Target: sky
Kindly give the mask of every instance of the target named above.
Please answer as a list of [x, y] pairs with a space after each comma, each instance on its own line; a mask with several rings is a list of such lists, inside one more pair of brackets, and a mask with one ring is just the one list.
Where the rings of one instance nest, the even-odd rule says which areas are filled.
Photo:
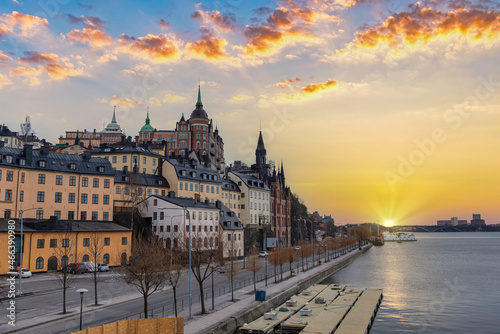
[[263, 134], [269, 159], [284, 163], [287, 182], [312, 211], [332, 215], [337, 223], [383, 222], [391, 218], [396, 225], [435, 224], [437, 219], [471, 219], [473, 213], [480, 213], [488, 224], [500, 223], [499, 193], [500, 189], [500, 7], [499, 1], [418, 1], [361, 0], [245, 1], [241, 0], [193, 2], [189, 1], [3, 0], [0, 5], [0, 98], [1, 122], [17, 132], [26, 114], [31, 117], [33, 128], [38, 136], [54, 143], [67, 130], [102, 130], [110, 121], [115, 104], [118, 122], [128, 135], [135, 137], [144, 122], [148, 107], [153, 128], [172, 129], [183, 113], [188, 117], [194, 108], [200, 82], [204, 107], [217, 126], [224, 141], [226, 161], [253, 162], [259, 129]]

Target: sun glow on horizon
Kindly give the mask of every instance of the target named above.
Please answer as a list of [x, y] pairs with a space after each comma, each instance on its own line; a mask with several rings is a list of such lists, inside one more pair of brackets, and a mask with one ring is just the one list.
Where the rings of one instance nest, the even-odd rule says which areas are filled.
[[386, 227], [390, 227], [394, 226], [394, 224], [393, 220], [389, 220], [391, 219], [385, 221], [385, 225]]

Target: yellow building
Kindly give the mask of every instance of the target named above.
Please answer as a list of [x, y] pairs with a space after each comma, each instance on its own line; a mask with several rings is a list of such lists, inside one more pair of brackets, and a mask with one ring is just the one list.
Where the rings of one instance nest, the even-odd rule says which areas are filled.
[[88, 152], [81, 156], [58, 153], [50, 153], [48, 147], [44, 146], [40, 151], [33, 151], [31, 145], [25, 145], [23, 149], [5, 148], [0, 141], [0, 212], [4, 213], [4, 218], [19, 217], [19, 211], [38, 207], [41, 209], [28, 211], [24, 214], [24, 218], [30, 218], [43, 219], [52, 216], [56, 216], [61, 219], [75, 220], [113, 220], [113, 199], [114, 173], [110, 164], [107, 160], [100, 158], [91, 158]]
[[160, 175], [158, 169], [160, 167], [163, 156], [153, 152], [145, 148], [136, 146], [134, 142], [130, 145], [112, 146], [102, 146], [93, 150], [92, 151], [92, 156], [104, 158], [108, 160], [116, 171], [121, 171], [125, 170], [132, 171], [135, 169], [138, 173], [156, 175]]
[[[55, 216], [48, 220], [41, 220], [25, 219], [23, 226], [23, 267], [33, 272], [42, 272], [60, 270], [66, 264], [77, 262], [83, 262], [92, 261], [92, 245], [97, 245], [100, 255], [96, 262], [105, 263], [111, 266], [118, 266], [126, 264], [131, 254], [131, 230], [110, 222], [83, 222], [59, 221]], [[11, 221], [5, 220], [0, 221], [0, 248], [5, 259], [7, 259], [7, 248], [9, 237], [8, 229], [13, 229], [15, 233], [15, 266], [19, 265], [21, 245], [20, 220]], [[11, 270], [7, 261], [0, 261], [0, 274], [5, 274]]]
[[175, 192], [176, 196], [181, 197], [194, 198], [198, 196], [201, 201], [207, 200], [213, 204], [222, 197], [222, 193], [221, 188], [222, 184], [222, 180], [217, 171], [199, 164], [197, 160], [193, 159], [188, 160], [184, 159], [175, 160], [172, 159], [163, 161], [162, 170], [162, 174], [169, 182], [171, 191]]

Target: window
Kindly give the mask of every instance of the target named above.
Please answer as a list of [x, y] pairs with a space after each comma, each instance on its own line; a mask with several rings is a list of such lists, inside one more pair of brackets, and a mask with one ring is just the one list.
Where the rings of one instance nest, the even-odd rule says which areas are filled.
[[145, 157], [143, 157], [143, 164], [146, 164], [147, 162], [147, 158]]
[[90, 242], [90, 238], [84, 238], [83, 241], [83, 246], [85, 247], [89, 247]]
[[160, 226], [160, 231], [158, 232], [163, 232], [164, 231], [164, 227], [162, 226]]
[[38, 257], [36, 260], [36, 269], [43, 269], [44, 265], [44, 261], [43, 257]]
[[98, 168], [98, 172], [100, 173], [104, 173], [105, 169], [103, 166], [99, 166]]
[[153, 220], [157, 220], [157, 212], [153, 212]]
[[75, 203], [75, 193], [69, 193], [68, 202], [69, 203]]
[[193, 184], [192, 183], [188, 184], [190, 185], [190, 191], [193, 191]]
[[87, 220], [87, 213], [86, 211], [82, 211], [81, 213], [81, 217], [80, 220]]
[[[219, 194], [219, 187], [216, 187], [216, 193]], [[226, 193], [226, 195], [227, 195], [227, 194]]]
[[88, 196], [87, 194], [82, 194], [81, 197], [81, 203], [83, 204], [87, 204], [87, 200]]
[[104, 182], [104, 188], [110, 188], [110, 181], [109, 179], [105, 179]]
[[62, 240], [62, 247], [66, 248], [69, 247], [69, 239], [67, 238], [63, 239]]
[[63, 176], [61, 175], [56, 175], [56, 185], [62, 185], [63, 183]]
[[109, 264], [109, 254], [105, 253], [107, 254], [104, 254], [103, 261], [104, 264]]
[[164, 213], [162, 210], [160, 213], [160, 220], [164, 220]]
[[25, 173], [23, 173], [25, 172], [21, 173], [21, 183], [24, 183], [25, 177]]
[[8, 189], [6, 189], [5, 192], [5, 200], [7, 201], [11, 201], [12, 199], [12, 190]]
[[181, 181], [179, 184], [179, 189], [182, 190], [183, 190], [183, 184]]
[[238, 240], [241, 240], [241, 234], [238, 234]]
[[92, 204], [98, 204], [99, 200], [98, 202], [99, 195], [97, 194], [93, 194], [92, 197]]
[[208, 218], [208, 214], [206, 211], [204, 214], [204, 220], [207, 220]]
[[103, 219], [104, 221], [108, 221], [109, 219], [109, 213], [107, 212], [103, 212]]
[[57, 210], [55, 211], [54, 212], [54, 216], [55, 216], [59, 219], [61, 219], [61, 211]]
[[82, 258], [82, 262], [89, 262], [89, 255], [85, 254]]
[[13, 181], [13, 171], [7, 171], [6, 181]]
[[211, 193], [214, 193], [214, 186], [211, 186]]
[[46, 161], [38, 161], [39, 168], [40, 167], [44, 167], [42, 168], [46, 167]]
[[82, 177], [82, 187], [88, 187], [88, 177]]
[[231, 241], [231, 234], [228, 234], [228, 241]]
[[152, 165], [155, 166], [156, 166], [156, 159], [153, 158], [152, 161]]
[[196, 219], [196, 212], [192, 212], [192, 219]]
[[195, 192], [198, 192], [198, 184], [195, 184]]
[[109, 203], [109, 195], [103, 195], [103, 204], [108, 205]]
[[148, 189], [147, 191], [147, 195], [150, 196], [152, 195], [152, 189]]
[[130, 194], [130, 190], [129, 187], [125, 187], [124, 189], [124, 193], [125, 195], [129, 195]]
[[105, 246], [109, 246], [110, 244], [110, 238], [104, 238], [104, 244]]
[[143, 189], [142, 188], [138, 188], [137, 192], [139, 196], [142, 196], [143, 192]]
[[39, 191], [37, 194], [37, 202], [44, 202], [44, 197], [45, 193], [43, 191]]
[[122, 162], [125, 163], [127, 163], [127, 156], [123, 156], [122, 158]]
[[57, 239], [50, 239], [50, 248], [57, 248]]
[[43, 239], [38, 239], [37, 242], [37, 248], [44, 248], [44, 244], [45, 240]]
[[120, 194], [121, 192], [121, 187], [120, 186], [116, 186], [116, 194]]
[[122, 237], [122, 245], [127, 245], [127, 237]]
[[93, 186], [94, 188], [98, 188], [99, 186], [99, 179], [97, 178], [93, 178]]
[[61, 203], [62, 201], [62, 192], [56, 192], [55, 195], [55, 202], [57, 203]]
[[73, 220], [74, 218], [74, 211], [68, 211], [68, 220]]
[[74, 176], [70, 176], [69, 185], [72, 186], [76, 186], [76, 177]]
[[205, 191], [202, 189], [204, 188], [202, 183], [200, 186], [200, 192], [201, 192]]
[[117, 163], [117, 156], [113, 156], [112, 158], [112, 162], [115, 163]]
[[98, 220], [98, 213], [97, 211], [93, 211], [92, 214], [92, 219], [93, 221]]

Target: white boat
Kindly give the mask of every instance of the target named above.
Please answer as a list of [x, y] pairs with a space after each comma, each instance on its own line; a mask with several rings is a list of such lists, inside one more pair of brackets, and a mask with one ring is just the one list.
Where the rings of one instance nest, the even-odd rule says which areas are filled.
[[383, 232], [384, 240], [384, 242], [391, 241], [417, 241], [413, 233], [411, 234], [399, 232], [395, 233], [385, 232]]

